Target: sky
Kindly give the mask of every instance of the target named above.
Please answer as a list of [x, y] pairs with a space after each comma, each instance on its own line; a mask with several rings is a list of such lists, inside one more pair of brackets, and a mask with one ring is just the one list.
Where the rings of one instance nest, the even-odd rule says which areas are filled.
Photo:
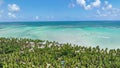
[[3, 21], [81, 21], [98, 20], [120, 20], [120, 0], [0, 0], [0, 22]]

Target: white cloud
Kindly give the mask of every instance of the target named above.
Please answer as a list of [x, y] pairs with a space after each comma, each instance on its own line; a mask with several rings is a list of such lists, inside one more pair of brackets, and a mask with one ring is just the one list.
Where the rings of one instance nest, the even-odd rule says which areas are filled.
[[107, 9], [112, 9], [112, 5], [110, 3], [107, 7]]
[[88, 10], [92, 8], [91, 5], [86, 5], [86, 1], [84, 0], [76, 0], [77, 4], [78, 4], [84, 8], [86, 10]]
[[86, 6], [86, 1], [84, 0], [76, 0], [78, 4], [84, 7]]
[[103, 5], [102, 10], [109, 10], [113, 8], [112, 4], [108, 4], [110, 3], [107, 1], [104, 2], [104, 7]]
[[12, 12], [15, 12], [20, 11], [20, 7], [16, 4], [8, 4], [8, 10]]
[[91, 4], [93, 5], [91, 6], [96, 7], [100, 7], [101, 3], [101, 1], [100, 0], [97, 0]]
[[[94, 0], [94, 2], [89, 2], [91, 3], [87, 4], [88, 0], [76, 0], [77, 4], [84, 8], [86, 10], [94, 9], [95, 8], [100, 9], [101, 8], [103, 10], [111, 10], [113, 8], [112, 4], [111, 4], [107, 1], [102, 2], [101, 0]], [[103, 4], [102, 5], [102, 3], [103, 3]]]
[[89, 3], [91, 4], [86, 4], [86, 0], [76, 0], [77, 4], [78, 4], [84, 8], [85, 10], [89, 10], [93, 8], [97, 8], [100, 7], [101, 3], [101, 1], [99, 0], [94, 0], [96, 1]]
[[112, 9], [112, 5], [111, 3], [110, 5], [108, 1], [104, 1], [104, 5], [105, 5], [104, 9]]
[[114, 8], [112, 8], [108, 10], [97, 10], [96, 12], [98, 16], [105, 17], [105, 16], [108, 17], [113, 17], [120, 16], [119, 12], [120, 14], [120, 9]]
[[11, 18], [16, 18], [16, 15], [10, 12], [9, 11], [8, 16]]
[[112, 3], [111, 5], [108, 1], [104, 1], [104, 2], [101, 7], [102, 8], [98, 8], [100, 9], [96, 11], [97, 15], [97, 16], [104, 17], [115, 17], [120, 16], [119, 12], [120, 14], [120, 9], [118, 8], [113, 8]]
[[104, 4], [107, 5], [108, 5], [108, 1], [104, 1]]
[[17, 18], [17, 17], [15, 13], [16, 12], [20, 11], [20, 7], [16, 4], [8, 4], [8, 8], [9, 12], [8, 13], [8, 17], [13, 18]]
[[35, 19], [38, 20], [39, 18], [39, 16], [36, 16]]
[[87, 5], [85, 8], [85, 10], [89, 10], [92, 9], [91, 5]]

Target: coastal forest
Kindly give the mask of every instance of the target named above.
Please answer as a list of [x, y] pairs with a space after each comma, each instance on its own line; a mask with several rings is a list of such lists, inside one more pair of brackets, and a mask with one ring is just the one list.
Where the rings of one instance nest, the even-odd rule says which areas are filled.
[[18, 38], [0, 38], [0, 68], [120, 68], [120, 49], [109, 49], [107, 48], [103, 49], [98, 46], [94, 47], [86, 46], [75, 45], [68, 43], [66, 43], [62, 44], [54, 41], [50, 42], [52, 41], [34, 39]]

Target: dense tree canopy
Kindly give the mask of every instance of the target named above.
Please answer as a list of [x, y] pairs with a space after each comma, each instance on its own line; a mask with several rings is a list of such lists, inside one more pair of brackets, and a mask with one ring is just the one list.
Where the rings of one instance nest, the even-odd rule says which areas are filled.
[[99, 46], [95, 47], [88, 47], [73, 45], [66, 43], [68, 44], [60, 44], [56, 42], [52, 42], [39, 40], [26, 39], [8, 38], [0, 38], [0, 68], [34, 68], [63, 68], [61, 67], [70, 68], [119, 68], [120, 66], [120, 49], [112, 49], [108, 50], [107, 48], [105, 49], [100, 49]]

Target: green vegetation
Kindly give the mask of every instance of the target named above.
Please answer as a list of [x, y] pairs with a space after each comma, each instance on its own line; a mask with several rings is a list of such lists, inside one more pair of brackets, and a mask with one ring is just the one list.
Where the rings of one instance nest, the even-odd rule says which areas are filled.
[[25, 39], [7, 38], [0, 38], [0, 68], [60, 68], [64, 67], [65, 68], [119, 68], [120, 66], [120, 49], [114, 49], [108, 50], [107, 48], [105, 49], [100, 49], [99, 46], [95, 47], [88, 47], [73, 45], [66, 43], [68, 44], [60, 44], [56, 42], [52, 42], [39, 40]]

